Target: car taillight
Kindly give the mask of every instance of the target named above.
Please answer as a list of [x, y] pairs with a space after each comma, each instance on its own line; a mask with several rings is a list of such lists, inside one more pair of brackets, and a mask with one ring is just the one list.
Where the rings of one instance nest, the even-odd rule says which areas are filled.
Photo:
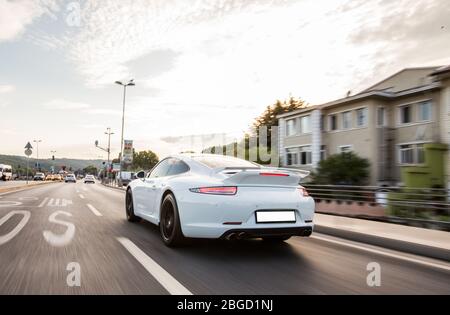
[[309, 197], [309, 194], [305, 188], [301, 187], [297, 190], [299, 190], [303, 197]]
[[278, 177], [288, 177], [289, 175], [290, 174], [278, 173], [269, 173], [265, 172], [267, 173], [260, 173], [260, 176]]
[[203, 194], [218, 195], [236, 195], [237, 191], [237, 187], [232, 187], [226, 186], [228, 187], [209, 187], [191, 188], [190, 190], [191, 192]]

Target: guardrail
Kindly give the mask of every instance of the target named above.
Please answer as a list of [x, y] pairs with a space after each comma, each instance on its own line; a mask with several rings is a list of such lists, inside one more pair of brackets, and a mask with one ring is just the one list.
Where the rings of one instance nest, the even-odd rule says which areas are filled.
[[310, 185], [305, 184], [304, 186], [315, 200], [317, 205], [317, 212], [324, 213], [357, 217], [365, 217], [375, 219], [406, 223], [413, 225], [424, 226], [442, 229], [450, 231], [450, 189], [424, 188], [389, 187], [371, 186], [360, 186]]

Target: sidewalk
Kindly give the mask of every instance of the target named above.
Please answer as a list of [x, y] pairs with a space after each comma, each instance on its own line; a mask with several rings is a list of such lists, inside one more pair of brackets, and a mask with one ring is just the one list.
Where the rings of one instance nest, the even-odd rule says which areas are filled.
[[315, 219], [315, 231], [322, 233], [384, 247], [393, 249], [445, 260], [450, 261], [450, 233], [448, 232], [427, 229], [374, 221], [337, 216], [320, 214], [316, 214]]

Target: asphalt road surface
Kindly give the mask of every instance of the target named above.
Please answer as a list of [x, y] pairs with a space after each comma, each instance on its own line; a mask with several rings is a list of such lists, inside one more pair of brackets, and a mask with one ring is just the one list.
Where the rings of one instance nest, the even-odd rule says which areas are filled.
[[[124, 193], [98, 184], [87, 185], [80, 182], [76, 184], [59, 183], [41, 186], [25, 191], [0, 195], [0, 294], [249, 294], [450, 294], [450, 264], [322, 235], [316, 233], [310, 238], [293, 238], [284, 244], [272, 245], [258, 240], [246, 241], [193, 241], [183, 248], [169, 249], [162, 244], [157, 227], [145, 222], [135, 224], [126, 222], [124, 212]], [[370, 287], [367, 282], [369, 263], [380, 264], [381, 286]]]

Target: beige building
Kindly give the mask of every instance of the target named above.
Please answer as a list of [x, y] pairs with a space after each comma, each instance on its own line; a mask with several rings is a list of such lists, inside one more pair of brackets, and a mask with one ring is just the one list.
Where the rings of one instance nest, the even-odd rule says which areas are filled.
[[[320, 161], [330, 155], [347, 151], [353, 151], [362, 157], [369, 159], [371, 163], [371, 185], [394, 184], [400, 183], [400, 165], [420, 165], [424, 163], [424, 143], [441, 143], [450, 144], [450, 67], [406, 68], [358, 94], [323, 104], [287, 113], [279, 116], [279, 144], [280, 159], [283, 166], [300, 168], [310, 170], [315, 169]], [[447, 174], [450, 173], [450, 159], [447, 152]]]

